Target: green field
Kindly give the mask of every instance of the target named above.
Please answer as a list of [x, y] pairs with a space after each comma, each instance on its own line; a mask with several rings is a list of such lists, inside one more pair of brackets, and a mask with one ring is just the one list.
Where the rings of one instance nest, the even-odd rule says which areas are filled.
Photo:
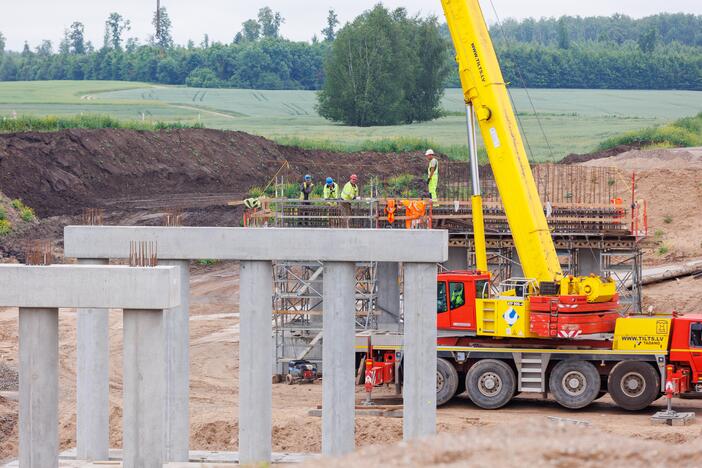
[[[320, 118], [315, 111], [315, 93], [308, 91], [277, 91], [222, 89], [202, 89], [123, 82], [80, 81], [50, 82], [0, 82], [0, 118], [8, 118], [15, 114], [36, 116], [47, 115], [105, 114], [122, 119], [193, 123], [199, 122], [208, 127], [249, 132], [284, 142], [303, 140], [309, 145], [343, 145], [353, 148], [369, 140], [404, 138], [427, 139], [442, 147], [465, 145], [465, 120], [462, 115], [463, 103], [460, 90], [448, 89], [442, 104], [448, 116], [428, 123], [388, 127], [359, 128], [337, 125]], [[535, 89], [529, 91], [539, 118], [535, 116], [524, 90], [516, 89], [511, 92], [519, 118], [535, 160], [559, 159], [571, 152], [586, 152], [594, 149], [602, 140], [620, 133], [666, 122], [702, 112], [702, 92], [676, 91], [558, 90]], [[539, 119], [550, 144], [551, 150], [539, 127]]]

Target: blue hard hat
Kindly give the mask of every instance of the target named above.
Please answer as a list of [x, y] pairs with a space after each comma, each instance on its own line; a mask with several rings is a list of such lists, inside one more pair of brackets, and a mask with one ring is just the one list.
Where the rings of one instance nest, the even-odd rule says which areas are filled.
[[326, 183], [329, 184], [333, 184], [334, 180], [333, 182], [333, 178], [329, 177], [326, 179]]
[[306, 180], [310, 180], [312, 179], [311, 175], [307, 174], [309, 175], [305, 175], [304, 178]]

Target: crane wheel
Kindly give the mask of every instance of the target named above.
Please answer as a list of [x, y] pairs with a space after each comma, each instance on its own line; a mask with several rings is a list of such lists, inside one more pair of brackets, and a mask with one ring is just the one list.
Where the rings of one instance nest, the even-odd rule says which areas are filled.
[[610, 373], [608, 379], [608, 390], [614, 401], [618, 406], [624, 409], [634, 411], [643, 409], [647, 407], [660, 396], [660, 375], [656, 369], [648, 363], [639, 361], [622, 361], [615, 366]]
[[597, 370], [594, 365], [586, 361], [578, 360], [566, 360], [558, 363], [551, 372], [549, 380], [549, 389], [556, 400], [561, 406], [571, 409], [578, 409], [587, 406], [599, 395], [601, 387], [601, 379]]
[[442, 358], [437, 358], [437, 373], [436, 396], [436, 402], [437, 406], [442, 406], [453, 398], [456, 394], [458, 387], [458, 373], [454, 366], [448, 361]]
[[516, 387], [516, 381], [514, 372], [511, 367], [501, 360], [485, 359], [474, 364], [469, 370], [466, 376], [465, 383], [468, 395], [473, 402], [478, 406], [484, 409], [497, 409], [502, 407], [510, 401], [515, 393]]

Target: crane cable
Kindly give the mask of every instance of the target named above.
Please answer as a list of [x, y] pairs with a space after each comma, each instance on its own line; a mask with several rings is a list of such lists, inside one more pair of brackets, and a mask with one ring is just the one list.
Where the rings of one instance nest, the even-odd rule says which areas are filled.
[[[548, 148], [550, 157], [552, 161], [555, 160], [553, 149], [547, 136], [528, 89], [526, 81], [524, 79], [519, 65], [515, 61], [514, 68], [516, 69], [519, 80], [525, 92], [540, 129]], [[497, 22], [497, 25], [507, 46], [512, 46], [503, 28], [499, 15], [493, 2], [493, 0], [489, 0]], [[534, 154], [525, 131], [522, 131], [523, 135], [533, 162], [534, 159]], [[513, 107], [516, 109], [515, 103], [511, 93], [508, 88], [508, 93]], [[517, 112], [514, 112], [521, 128], [525, 129]]]

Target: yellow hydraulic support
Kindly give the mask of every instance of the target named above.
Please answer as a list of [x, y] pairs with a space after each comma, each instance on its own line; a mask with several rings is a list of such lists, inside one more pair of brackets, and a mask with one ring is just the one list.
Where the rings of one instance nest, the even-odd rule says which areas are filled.
[[441, 0], [456, 50], [460, 76], [466, 104], [473, 107], [486, 148], [498, 190], [501, 196], [518, 255], [526, 277], [548, 282], [561, 281], [563, 275], [542, 205], [527, 157], [500, 68], [478, 0]]
[[472, 205], [472, 215], [476, 261], [477, 270], [483, 273], [488, 272], [486, 245], [485, 237], [484, 218], [482, 202], [482, 195], [473, 195], [471, 199]]

